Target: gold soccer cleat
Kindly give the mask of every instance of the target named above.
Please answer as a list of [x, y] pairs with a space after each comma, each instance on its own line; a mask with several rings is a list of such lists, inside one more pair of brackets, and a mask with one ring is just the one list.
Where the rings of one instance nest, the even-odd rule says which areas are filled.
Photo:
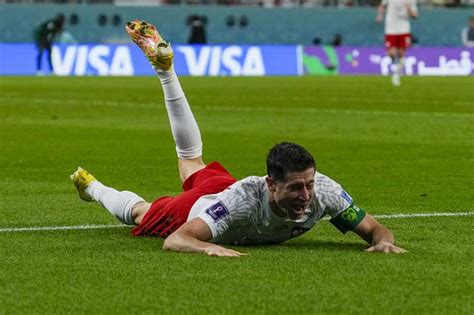
[[173, 51], [170, 44], [163, 39], [157, 30], [155, 26], [145, 21], [138, 20], [134, 20], [127, 23], [125, 28], [134, 43], [142, 50], [153, 66], [155, 66], [164, 71], [168, 71], [172, 68], [173, 55]]
[[75, 174], [70, 175], [70, 178], [78, 191], [79, 195], [80, 198], [85, 201], [93, 201], [93, 198], [85, 191], [88, 186], [94, 181], [96, 181], [96, 178], [91, 174], [89, 172], [85, 170], [80, 167], [78, 167], [77, 171], [73, 173]]

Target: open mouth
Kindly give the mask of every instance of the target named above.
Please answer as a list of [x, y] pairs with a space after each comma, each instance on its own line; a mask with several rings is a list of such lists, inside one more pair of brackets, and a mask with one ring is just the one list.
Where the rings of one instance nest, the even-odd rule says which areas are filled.
[[296, 205], [292, 207], [292, 212], [297, 216], [299, 216], [303, 215], [306, 208], [306, 205]]

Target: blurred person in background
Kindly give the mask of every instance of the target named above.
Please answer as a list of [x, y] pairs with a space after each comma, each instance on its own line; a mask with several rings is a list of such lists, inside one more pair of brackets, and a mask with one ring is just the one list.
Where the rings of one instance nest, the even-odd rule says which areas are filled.
[[343, 38], [341, 34], [335, 34], [333, 38], [330, 43], [330, 45], [334, 47], [338, 47], [342, 45], [343, 39]]
[[317, 35], [313, 38], [312, 43], [314, 46], [318, 46], [321, 45], [321, 37], [320, 37]]
[[400, 85], [400, 78], [403, 72], [404, 63], [403, 63], [406, 50], [411, 46], [411, 31], [410, 18], [418, 18], [418, 12], [416, 4], [416, 0], [382, 0], [382, 1], [378, 8], [378, 13], [376, 17], [376, 22], [382, 22], [385, 15], [385, 26], [384, 30], [385, 36], [385, 46], [392, 61], [393, 67], [392, 83], [395, 87]]
[[186, 24], [190, 27], [190, 33], [188, 41], [188, 44], [207, 44], [207, 40], [206, 31], [205, 27], [207, 23], [207, 18], [204, 16], [194, 15], [192, 15], [187, 18]]
[[42, 23], [34, 29], [33, 37], [38, 50], [37, 60], [37, 75], [43, 74], [42, 69], [42, 59], [43, 51], [46, 50], [49, 67], [51, 73], [54, 73], [51, 57], [52, 49], [53, 42], [57, 35], [61, 33], [63, 29], [65, 18], [63, 14], [58, 14], [57, 16]]
[[463, 29], [461, 33], [462, 42], [465, 47], [472, 48], [474, 47], [474, 16], [471, 16], [469, 19], [469, 25], [464, 28]]

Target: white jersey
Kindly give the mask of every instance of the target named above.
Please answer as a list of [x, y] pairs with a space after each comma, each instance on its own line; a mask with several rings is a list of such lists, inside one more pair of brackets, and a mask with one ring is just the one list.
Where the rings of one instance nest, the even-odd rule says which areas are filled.
[[410, 17], [407, 6], [416, 12], [417, 12], [416, 0], [382, 0], [382, 5], [386, 5], [385, 26], [385, 34], [389, 35], [406, 34], [411, 32], [410, 23]]
[[305, 211], [304, 217], [296, 221], [280, 217], [273, 213], [269, 205], [269, 192], [265, 177], [254, 176], [248, 177], [235, 183], [224, 191], [213, 195], [206, 195], [197, 200], [191, 209], [188, 220], [198, 217], [205, 221], [212, 233], [212, 238], [211, 242], [223, 244], [242, 245], [279, 243], [300, 235], [311, 229], [323, 216], [328, 215], [335, 217], [340, 213], [348, 208], [352, 203], [351, 197], [344, 191], [340, 185], [328, 177], [320, 173], [315, 174], [314, 196], [311, 203]]

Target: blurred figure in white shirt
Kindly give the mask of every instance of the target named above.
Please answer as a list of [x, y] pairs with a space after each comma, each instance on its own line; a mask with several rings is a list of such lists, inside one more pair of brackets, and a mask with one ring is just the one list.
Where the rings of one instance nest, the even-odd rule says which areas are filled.
[[418, 12], [416, 4], [416, 0], [382, 0], [382, 1], [378, 8], [378, 13], [376, 19], [377, 22], [382, 22], [385, 15], [385, 45], [392, 60], [393, 66], [392, 84], [395, 86], [400, 86], [400, 78], [403, 72], [403, 61], [406, 49], [411, 46], [411, 32], [410, 19], [418, 17]]

